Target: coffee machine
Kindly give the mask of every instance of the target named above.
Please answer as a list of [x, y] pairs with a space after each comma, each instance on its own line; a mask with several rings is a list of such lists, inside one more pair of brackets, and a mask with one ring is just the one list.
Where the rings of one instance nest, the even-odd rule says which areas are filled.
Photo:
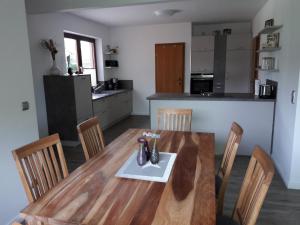
[[119, 82], [117, 78], [111, 78], [108, 83], [108, 89], [111, 90], [117, 90], [119, 85]]

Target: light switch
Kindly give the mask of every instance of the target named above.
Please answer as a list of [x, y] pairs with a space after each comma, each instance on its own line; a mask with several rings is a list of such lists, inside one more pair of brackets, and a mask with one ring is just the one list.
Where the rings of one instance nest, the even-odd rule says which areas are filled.
[[22, 101], [22, 111], [26, 111], [29, 110], [29, 102], [28, 101], [24, 101], [23, 103]]

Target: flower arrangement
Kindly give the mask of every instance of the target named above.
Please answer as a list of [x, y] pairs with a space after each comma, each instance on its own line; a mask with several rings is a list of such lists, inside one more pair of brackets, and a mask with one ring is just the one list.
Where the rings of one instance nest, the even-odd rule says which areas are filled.
[[55, 61], [55, 56], [58, 52], [58, 51], [52, 39], [48, 39], [50, 40], [42, 40], [41, 42], [41, 46], [46, 49], [50, 51], [53, 61]]

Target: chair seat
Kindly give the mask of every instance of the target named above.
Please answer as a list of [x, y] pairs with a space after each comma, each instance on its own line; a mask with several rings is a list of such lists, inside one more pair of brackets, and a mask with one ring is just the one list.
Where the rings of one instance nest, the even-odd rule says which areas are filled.
[[218, 199], [219, 193], [222, 183], [222, 178], [219, 177], [221, 176], [216, 175], [215, 178], [215, 189], [216, 199]]
[[229, 217], [227, 216], [221, 215], [217, 215], [217, 221], [216, 225], [239, 225], [238, 223]]

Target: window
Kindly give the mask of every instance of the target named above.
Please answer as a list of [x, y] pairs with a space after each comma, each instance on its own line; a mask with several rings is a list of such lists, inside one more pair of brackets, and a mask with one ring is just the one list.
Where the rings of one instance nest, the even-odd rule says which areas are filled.
[[98, 80], [97, 72], [96, 57], [96, 48], [95, 43], [96, 43], [95, 39], [69, 33], [65, 33], [64, 36], [65, 52], [67, 69], [72, 67], [73, 72], [78, 73], [91, 74], [91, 85], [96, 87]]

